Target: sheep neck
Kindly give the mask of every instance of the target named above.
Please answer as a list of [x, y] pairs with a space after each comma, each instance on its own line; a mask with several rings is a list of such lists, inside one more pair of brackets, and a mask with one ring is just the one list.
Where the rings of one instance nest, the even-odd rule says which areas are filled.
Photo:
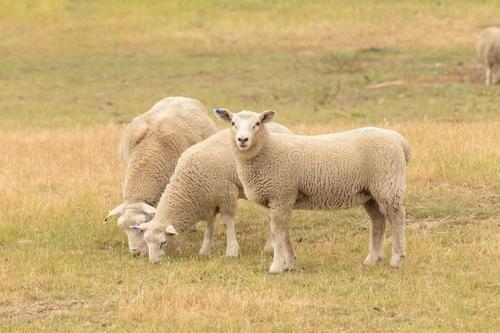
[[191, 198], [188, 193], [184, 192], [182, 186], [175, 186], [178, 184], [172, 183], [167, 186], [158, 206], [158, 210], [155, 217], [159, 219], [159, 221], [166, 221], [162, 224], [166, 225], [170, 224], [180, 233], [182, 233], [189, 229], [197, 222], [203, 218], [199, 203]]
[[165, 188], [168, 183], [170, 177], [174, 170], [178, 155], [175, 151], [169, 151], [166, 149], [158, 149], [155, 147], [147, 147], [140, 150], [140, 153], [133, 154], [131, 158], [126, 172], [123, 190], [123, 197], [125, 202], [145, 202], [154, 206], [158, 203], [160, 197]]

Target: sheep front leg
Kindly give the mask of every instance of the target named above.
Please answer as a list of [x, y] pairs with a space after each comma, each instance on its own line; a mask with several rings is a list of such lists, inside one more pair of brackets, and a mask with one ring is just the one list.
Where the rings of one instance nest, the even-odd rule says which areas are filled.
[[382, 258], [384, 245], [386, 227], [386, 223], [384, 215], [380, 211], [378, 205], [375, 200], [372, 199], [364, 204], [365, 209], [370, 217], [371, 221], [370, 229], [369, 234], [369, 252], [368, 256], [364, 259], [364, 265], [375, 265]]
[[288, 226], [288, 220], [292, 212], [292, 208], [270, 208], [270, 214], [271, 230], [274, 243], [274, 252], [273, 261], [268, 273], [273, 274], [281, 273], [284, 271], [293, 269], [294, 261], [294, 255], [290, 240]]
[[239, 253], [240, 248], [238, 243], [235, 228], [235, 222], [233, 214], [222, 214], [221, 219], [225, 226], [226, 236], [227, 247], [226, 248], [226, 256], [237, 257]]
[[274, 250], [274, 244], [271, 231], [268, 235], [267, 237], [265, 245], [262, 252], [266, 254], [272, 254]]
[[207, 227], [204, 234], [204, 238], [201, 249], [199, 251], [199, 255], [205, 256], [210, 254], [213, 248], [214, 240], [214, 217], [207, 219]]
[[263, 251], [263, 253], [270, 254], [272, 254], [274, 250], [273, 240], [272, 236], [272, 232], [270, 226], [271, 224], [269, 219], [269, 224], [268, 222], [269, 228], [268, 233], [265, 245]]
[[491, 85], [492, 83], [492, 69], [489, 65], [486, 70], [486, 85]]

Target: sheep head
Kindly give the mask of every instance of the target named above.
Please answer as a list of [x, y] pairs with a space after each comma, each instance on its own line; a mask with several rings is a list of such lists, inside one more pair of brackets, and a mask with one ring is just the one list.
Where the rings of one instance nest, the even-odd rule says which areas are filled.
[[117, 224], [127, 236], [128, 240], [128, 246], [130, 251], [134, 256], [145, 255], [147, 254], [147, 246], [143, 236], [143, 231], [140, 229], [129, 228], [133, 225], [139, 225], [151, 221], [156, 211], [156, 208], [144, 202], [137, 202], [135, 203], [123, 203], [112, 210], [104, 221], [107, 222], [110, 217], [115, 216], [119, 216]]
[[130, 227], [133, 230], [141, 230], [144, 234], [144, 240], [147, 245], [147, 248], [149, 256], [149, 261], [152, 263], [160, 262], [165, 256], [167, 251], [173, 250], [178, 247], [179, 243], [178, 238], [177, 240], [178, 233], [170, 223], [165, 227], [159, 224], [153, 219], [153, 221], [147, 223], [137, 224]]
[[234, 114], [229, 111], [228, 109], [216, 108], [214, 111], [215, 115], [221, 120], [230, 123], [232, 131], [235, 146], [240, 151], [246, 151], [253, 147], [258, 140], [259, 133], [261, 132], [264, 124], [272, 121], [275, 116], [275, 111], [269, 110], [263, 112], [259, 114], [249, 111], [244, 111]]

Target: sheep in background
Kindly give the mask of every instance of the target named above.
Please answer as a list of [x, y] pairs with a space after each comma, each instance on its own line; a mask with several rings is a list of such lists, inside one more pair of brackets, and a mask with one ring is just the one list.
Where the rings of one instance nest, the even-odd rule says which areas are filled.
[[[144, 237], [148, 246], [149, 260], [154, 263], [159, 261], [166, 255], [166, 248], [174, 248], [180, 243], [176, 241], [177, 236], [193, 227], [197, 221], [207, 220], [207, 229], [199, 255], [209, 255], [213, 248], [213, 222], [217, 213], [219, 213], [226, 229], [227, 246], [226, 251], [226, 256], [239, 256], [239, 247], [236, 235], [234, 218], [239, 198], [245, 198], [242, 185], [238, 178], [236, 171], [236, 164], [231, 152], [226, 145], [230, 129], [226, 129], [191, 147], [183, 153], [178, 162], [174, 173], [159, 202], [156, 215], [151, 222], [132, 226], [145, 232]], [[285, 127], [276, 123], [269, 123], [268, 127], [270, 131], [278, 133], [292, 133]], [[271, 242], [269, 238], [265, 247], [269, 248]]]
[[111, 211], [105, 220], [105, 222], [112, 216], [120, 216], [117, 223], [120, 228], [127, 234], [129, 250], [134, 255], [147, 254], [147, 248], [141, 231], [130, 229], [130, 225], [145, 223], [152, 219], [156, 211], [155, 207], [169, 180], [174, 171], [178, 158], [189, 147], [205, 139], [216, 132], [216, 127], [205, 108], [198, 100], [182, 97], [168, 97], [158, 102], [147, 112], [138, 116], [126, 127], [124, 135], [119, 145], [119, 155], [126, 168], [125, 178], [123, 188], [123, 202]]
[[498, 73], [500, 72], [500, 28], [494, 27], [490, 27], [482, 32], [479, 37], [476, 49], [477, 51], [477, 55], [481, 63], [486, 66], [486, 85], [496, 84], [500, 82], [500, 78]]
[[275, 111], [266, 111], [259, 114], [247, 111], [234, 114], [225, 109], [218, 109], [213, 110], [218, 118], [231, 124], [232, 131], [227, 143], [236, 159], [237, 173], [243, 185], [247, 199], [268, 208], [274, 245], [274, 257], [269, 273], [279, 273], [293, 268], [294, 256], [289, 236], [288, 222], [293, 209], [325, 209], [346, 208], [363, 205], [371, 219], [369, 253], [364, 262], [367, 265], [373, 265], [382, 258], [386, 219], [392, 226], [393, 247], [390, 265], [397, 268], [405, 255], [405, 214], [403, 203], [406, 173], [406, 166], [410, 158], [410, 148], [408, 143], [398, 132], [377, 128], [366, 128], [335, 134], [312, 136], [272, 133], [265, 126], [275, 117]]

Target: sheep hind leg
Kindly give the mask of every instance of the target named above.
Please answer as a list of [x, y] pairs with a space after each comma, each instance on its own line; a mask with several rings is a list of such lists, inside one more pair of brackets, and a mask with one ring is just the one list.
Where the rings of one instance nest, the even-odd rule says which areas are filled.
[[384, 244], [386, 228], [386, 223], [384, 215], [381, 213], [377, 203], [373, 198], [364, 204], [364, 207], [368, 214], [371, 220], [369, 235], [369, 252], [367, 256], [364, 261], [364, 265], [374, 265], [382, 259], [383, 253]]
[[385, 215], [387, 220], [390, 222], [392, 231], [392, 256], [390, 262], [390, 266], [395, 267], [401, 267], [402, 261], [406, 255], [405, 225], [405, 212], [404, 208], [402, 204], [398, 204], [387, 209], [387, 213]]
[[273, 260], [268, 273], [274, 274], [281, 273], [284, 271], [288, 271], [293, 269], [294, 261], [295, 259], [290, 240], [288, 227], [287, 223], [293, 209], [270, 209], [270, 218], [271, 228], [274, 244], [274, 251]]
[[240, 249], [237, 239], [235, 228], [234, 214], [221, 214], [221, 220], [225, 226], [226, 238], [226, 256], [234, 257], [238, 257]]
[[207, 219], [207, 226], [204, 235], [204, 237], [201, 249], [199, 251], [199, 255], [204, 256], [210, 255], [211, 252], [213, 248], [214, 240], [214, 217]]

